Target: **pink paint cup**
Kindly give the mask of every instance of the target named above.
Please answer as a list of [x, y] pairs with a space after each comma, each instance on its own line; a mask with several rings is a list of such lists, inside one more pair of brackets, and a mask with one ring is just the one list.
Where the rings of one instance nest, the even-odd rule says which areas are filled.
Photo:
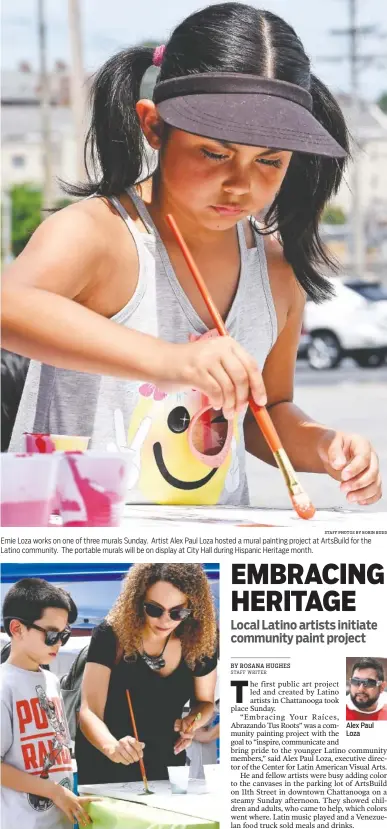
[[119, 526], [124, 505], [130, 462], [126, 456], [116, 453], [105, 453], [94, 451], [82, 453], [67, 453], [63, 455], [59, 471], [58, 488], [59, 510], [64, 526]]
[[1, 525], [9, 527], [49, 527], [49, 520], [53, 502], [54, 503], [60, 456], [51, 454], [29, 454], [1, 453]]
[[40, 453], [45, 454], [55, 452], [55, 446], [49, 434], [39, 433], [24, 433], [25, 449], [26, 453]]

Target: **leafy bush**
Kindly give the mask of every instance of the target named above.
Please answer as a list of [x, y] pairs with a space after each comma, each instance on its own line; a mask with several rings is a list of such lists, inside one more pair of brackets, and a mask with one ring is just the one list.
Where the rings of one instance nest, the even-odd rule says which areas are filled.
[[335, 225], [341, 225], [346, 223], [346, 217], [344, 212], [341, 207], [332, 205], [327, 205], [322, 215], [322, 219], [321, 220], [323, 223]]
[[32, 185], [15, 185], [11, 190], [12, 212], [12, 246], [13, 254], [16, 256], [22, 251], [32, 234], [41, 222], [42, 192]]
[[[42, 214], [42, 191], [32, 185], [26, 184], [16, 185], [11, 189], [12, 215], [12, 250], [15, 257], [23, 250], [33, 233], [41, 222], [45, 215], [49, 216], [49, 212]], [[60, 209], [72, 203], [70, 199], [62, 197], [55, 204], [55, 209]]]

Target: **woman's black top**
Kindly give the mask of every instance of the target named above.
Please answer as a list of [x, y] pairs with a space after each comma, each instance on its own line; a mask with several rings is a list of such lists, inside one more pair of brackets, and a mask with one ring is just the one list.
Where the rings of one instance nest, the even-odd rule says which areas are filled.
[[[139, 740], [145, 743], [144, 762], [148, 780], [168, 779], [167, 766], [185, 765], [186, 759], [185, 751], [175, 755], [173, 749], [180, 733], [174, 731], [174, 721], [181, 717], [184, 706], [188, 701], [194, 702], [194, 678], [207, 675], [214, 670], [217, 664], [217, 654], [198, 663], [192, 671], [182, 658], [177, 668], [168, 676], [164, 677], [151, 669], [139, 655], [127, 661], [122, 658], [116, 665], [117, 639], [111, 626], [104, 622], [93, 630], [87, 661], [104, 665], [111, 669], [111, 673], [104, 715], [104, 722], [116, 740], [126, 736], [134, 736], [125, 689], [130, 691]], [[78, 728], [75, 744], [75, 753], [78, 769], [79, 784], [137, 781], [142, 779], [138, 762], [128, 765], [112, 762], [89, 742]]]

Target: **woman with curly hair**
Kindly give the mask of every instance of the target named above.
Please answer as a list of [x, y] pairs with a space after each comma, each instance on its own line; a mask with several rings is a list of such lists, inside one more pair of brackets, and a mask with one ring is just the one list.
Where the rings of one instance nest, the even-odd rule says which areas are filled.
[[[213, 715], [217, 657], [217, 631], [214, 606], [208, 581], [202, 566], [198, 564], [134, 564], [126, 576], [121, 593], [105, 620], [93, 632], [82, 685], [82, 701], [75, 749], [80, 783], [103, 783], [142, 780], [138, 760], [143, 756], [148, 778], [155, 780], [168, 778], [167, 765], [186, 765], [185, 749], [191, 742], [195, 730], [208, 722]], [[135, 741], [126, 696], [126, 689], [130, 690], [140, 742]], [[181, 719], [184, 704], [190, 700], [190, 713]], [[192, 729], [188, 734], [187, 729], [193, 723]], [[202, 716], [195, 721], [198, 712]]]

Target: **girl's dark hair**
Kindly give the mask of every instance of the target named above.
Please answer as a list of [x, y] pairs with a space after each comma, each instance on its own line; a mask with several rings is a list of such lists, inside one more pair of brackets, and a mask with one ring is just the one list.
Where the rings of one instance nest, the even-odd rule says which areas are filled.
[[77, 608], [69, 593], [65, 589], [56, 586], [42, 579], [30, 577], [22, 579], [15, 583], [6, 594], [2, 609], [5, 631], [10, 634], [9, 626], [12, 619], [17, 619], [25, 621], [26, 625], [36, 623], [41, 617], [45, 608], [59, 608], [68, 611], [68, 623], [72, 624], [77, 619]]
[[[214, 71], [253, 74], [290, 82], [308, 90], [313, 97], [313, 114], [344, 149], [348, 151], [348, 134], [342, 113], [332, 94], [310, 71], [310, 62], [298, 37], [291, 26], [272, 13], [236, 1], [210, 6], [189, 16], [174, 31], [168, 41], [157, 81], [184, 75]], [[73, 195], [82, 196], [96, 193], [107, 196], [120, 193], [140, 179], [145, 158], [144, 139], [135, 109], [143, 76], [152, 63], [153, 48], [139, 47], [122, 51], [109, 60], [96, 75], [92, 90], [92, 120], [85, 148], [85, 158], [92, 161], [94, 179], [90, 175], [88, 184], [65, 188]], [[320, 301], [331, 293], [330, 283], [319, 274], [317, 267], [323, 265], [335, 267], [323, 245], [318, 232], [318, 225], [324, 206], [340, 185], [344, 164], [343, 160], [295, 152], [281, 188], [267, 214], [264, 233], [279, 229], [286, 259], [293, 268], [297, 279], [313, 300]]]

